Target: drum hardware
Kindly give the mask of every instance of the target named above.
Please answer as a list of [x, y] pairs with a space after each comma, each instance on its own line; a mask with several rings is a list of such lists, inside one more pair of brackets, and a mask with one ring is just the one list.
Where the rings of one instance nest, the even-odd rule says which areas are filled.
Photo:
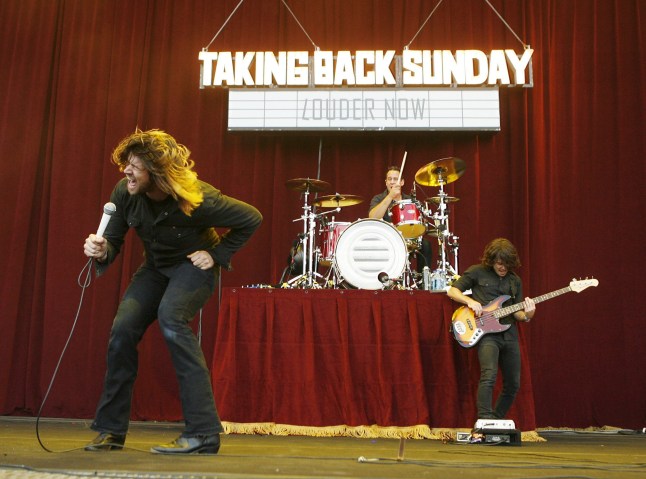
[[338, 193], [334, 195], [320, 196], [316, 201], [312, 202], [315, 206], [319, 206], [325, 208], [336, 208], [350, 206], [358, 204], [364, 201], [362, 197], [354, 195], [342, 195]]
[[417, 171], [415, 177], [415, 181], [419, 184], [425, 186], [442, 186], [452, 183], [461, 177], [465, 170], [465, 164], [463, 160], [453, 157], [448, 157], [430, 163], [424, 166]]
[[406, 275], [399, 278], [390, 278], [386, 272], [380, 272], [377, 277], [382, 284], [382, 290], [403, 290], [410, 289], [405, 284], [406, 279]]
[[410, 253], [416, 253], [420, 251], [421, 251], [422, 244], [422, 236], [418, 236], [420, 237], [412, 238], [405, 238], [406, 245], [407, 247], [407, 251]]
[[320, 180], [308, 178], [297, 178], [293, 179], [287, 180], [286, 185], [289, 189], [296, 191], [302, 192], [306, 194], [306, 196], [311, 192], [321, 192], [325, 191], [329, 189], [331, 185], [327, 182]]
[[378, 276], [383, 272], [390, 278], [401, 279], [404, 287], [408, 286], [408, 279], [406, 274], [408, 263], [408, 255], [405, 240], [399, 231], [392, 224], [382, 220], [369, 218], [356, 220], [342, 232], [337, 242], [333, 265], [334, 274], [332, 282], [336, 285], [346, 285], [353, 288], [374, 290], [383, 289], [383, 285]]
[[[333, 215], [329, 221], [326, 216], [340, 211], [341, 207], [351, 206], [363, 202], [363, 197], [338, 193], [319, 197], [309, 205], [308, 194], [329, 190], [329, 183], [309, 178], [297, 178], [286, 181], [287, 188], [304, 193], [303, 215], [295, 221], [303, 221], [303, 232], [299, 234], [293, 250], [293, 264], [301, 266], [296, 259], [297, 255], [302, 258], [301, 274], [282, 286], [289, 288], [331, 288], [344, 287], [362, 289], [384, 289], [405, 290], [422, 288], [431, 291], [444, 292], [458, 274], [458, 263], [459, 237], [452, 233], [449, 226], [449, 204], [460, 200], [445, 193], [444, 185], [454, 182], [461, 177], [465, 169], [463, 161], [457, 158], [444, 158], [419, 168], [414, 181], [423, 186], [439, 186], [439, 195], [427, 199], [424, 205], [417, 200], [415, 182], [411, 194], [411, 198], [397, 202], [389, 210], [394, 223], [373, 219], [360, 219], [352, 223], [336, 222]], [[439, 258], [436, 270], [425, 267], [423, 273], [412, 272], [409, 256], [421, 252], [423, 235], [437, 237]], [[321, 247], [316, 247], [317, 222], [321, 225], [318, 232], [322, 237]], [[325, 277], [317, 272], [319, 265], [329, 267]], [[334, 209], [317, 214], [313, 207]], [[436, 204], [437, 210], [433, 213], [428, 203]], [[449, 260], [451, 255], [453, 259], [453, 265]]]
[[[304, 264], [303, 265], [303, 273], [299, 276], [292, 279], [287, 283], [291, 288], [293, 286], [307, 288], [321, 288], [322, 286], [318, 283], [317, 279], [327, 279], [316, 271], [316, 265], [318, 264], [321, 253], [318, 247], [315, 246], [314, 240], [316, 228], [316, 221], [323, 218], [326, 215], [341, 211], [339, 207], [335, 209], [319, 213], [308, 212], [307, 216], [308, 232], [305, 236], [301, 235], [302, 239]], [[293, 221], [299, 221], [304, 218], [300, 218]]]
[[[449, 222], [449, 212], [448, 207], [449, 203], [457, 202], [459, 199], [448, 195], [444, 190], [444, 185], [454, 182], [462, 176], [465, 170], [465, 162], [458, 158], [450, 157], [434, 161], [419, 169], [415, 176], [415, 181], [421, 185], [439, 187], [438, 195], [428, 200], [437, 206], [437, 211], [427, 217], [433, 221], [434, 228], [426, 233], [437, 238], [439, 257], [437, 270], [429, 271], [424, 271], [423, 288], [443, 293], [457, 275], [458, 267], [458, 260], [459, 238], [450, 231]], [[449, 249], [454, 261], [453, 265], [448, 261]]]
[[[440, 258], [438, 264], [438, 268], [431, 273], [431, 291], [444, 291], [447, 285], [450, 285], [451, 279], [457, 272], [448, 261], [447, 249], [451, 246], [449, 240], [453, 237], [457, 239], [450, 231], [449, 225], [448, 204], [444, 200], [446, 196], [443, 190], [443, 185], [440, 183], [440, 188], [438, 208], [438, 214], [434, 217], [437, 219], [436, 226], [439, 254]], [[457, 257], [455, 256], [456, 248], [454, 251], [454, 257], [457, 265]]]
[[296, 273], [300, 270], [302, 270], [303, 255], [302, 250], [302, 241], [304, 237], [302, 233], [299, 233], [293, 243], [291, 248], [287, 260], [287, 266], [281, 277], [279, 283], [283, 283], [288, 273]]
[[410, 261], [407, 259], [405, 272], [400, 282], [401, 284], [401, 288], [396, 288], [394, 289], [414, 290], [419, 289], [419, 285], [422, 279], [422, 273], [417, 272], [412, 269]]
[[458, 277], [458, 259], [459, 241], [459, 237], [455, 235], [451, 235], [447, 241], [447, 243], [450, 247], [452, 251], [452, 255], [454, 259], [454, 263], [453, 268], [451, 272], [452, 274], [450, 282], [454, 279]]
[[302, 273], [288, 281], [286, 287], [302, 287], [307, 288], [320, 287], [314, 280], [314, 276], [321, 276], [314, 269], [314, 238], [316, 219], [325, 214], [331, 213], [332, 211], [324, 213], [318, 214], [313, 213], [308, 201], [309, 192], [321, 192], [330, 188], [330, 184], [321, 180], [306, 178], [295, 178], [287, 181], [286, 186], [291, 190], [302, 192], [304, 197], [303, 212], [300, 218], [293, 221], [303, 221], [303, 232], [300, 236], [301, 248], [303, 260], [302, 269]]
[[429, 198], [428, 200], [433, 203], [437, 205], [439, 205], [441, 201], [442, 202], [446, 203], [450, 203], [459, 201], [459, 198], [454, 197], [445, 195], [445, 196], [442, 200], [442, 197], [438, 196]]
[[333, 216], [331, 221], [327, 221], [323, 218], [321, 222], [320, 234], [322, 239], [321, 244], [320, 256], [318, 262], [323, 266], [330, 267], [333, 262], [336, 249], [336, 245], [340, 236], [351, 223], [349, 222], [336, 222], [334, 216]]
[[411, 199], [406, 199], [396, 202], [392, 205], [389, 211], [392, 222], [405, 238], [414, 238], [422, 236], [426, 230], [426, 226], [423, 221], [423, 214], [421, 205], [418, 201]]

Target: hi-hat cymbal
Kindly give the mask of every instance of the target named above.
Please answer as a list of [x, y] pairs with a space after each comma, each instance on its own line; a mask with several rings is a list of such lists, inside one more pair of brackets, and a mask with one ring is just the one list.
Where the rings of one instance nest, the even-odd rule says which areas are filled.
[[[444, 196], [443, 198], [443, 202], [446, 203], [450, 203], [459, 201], [459, 198], [450, 196]], [[441, 197], [437, 196], [429, 198], [429, 201], [435, 204], [440, 204], [441, 200]]]
[[320, 192], [325, 191], [329, 189], [331, 185], [324, 181], [315, 179], [305, 178], [296, 178], [294, 179], [287, 180], [286, 185], [288, 188], [296, 191], [303, 192], [307, 191], [310, 192]]
[[417, 171], [415, 177], [415, 181], [419, 184], [425, 186], [438, 186], [450, 183], [455, 181], [465, 172], [465, 164], [463, 160], [455, 157], [449, 157], [434, 161], [424, 166]]
[[349, 206], [353, 205], [358, 204], [364, 201], [362, 197], [354, 195], [342, 195], [338, 193], [334, 195], [321, 196], [312, 204], [325, 208], [332, 208]]

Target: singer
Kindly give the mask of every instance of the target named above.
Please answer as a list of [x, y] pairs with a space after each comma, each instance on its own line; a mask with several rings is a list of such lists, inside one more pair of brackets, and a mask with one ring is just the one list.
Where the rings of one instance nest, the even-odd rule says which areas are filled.
[[[91, 428], [100, 434], [84, 448], [89, 451], [122, 449], [128, 431], [133, 387], [137, 373], [138, 357], [137, 346], [148, 327], [157, 319], [169, 350], [178, 381], [185, 426], [184, 432], [171, 443], [153, 447], [151, 452], [171, 454], [217, 453], [220, 447], [220, 433], [224, 431], [216, 408], [208, 370], [203, 353], [189, 323], [215, 291], [219, 268], [231, 269], [231, 258], [249, 239], [262, 222], [261, 213], [251, 205], [224, 195], [218, 189], [197, 179], [190, 151], [165, 132], [159, 130], [137, 131], [121, 141], [112, 154], [112, 160], [126, 176], [115, 185], [110, 199], [116, 208], [105, 228], [104, 235], [90, 234], [84, 244], [84, 255], [95, 259], [97, 275], [101, 275], [120, 252], [127, 231], [132, 227], [143, 242], [145, 253], [144, 261], [133, 277], [116, 312], [109, 339], [104, 387]], [[214, 227], [229, 228], [226, 233], [219, 237]]]

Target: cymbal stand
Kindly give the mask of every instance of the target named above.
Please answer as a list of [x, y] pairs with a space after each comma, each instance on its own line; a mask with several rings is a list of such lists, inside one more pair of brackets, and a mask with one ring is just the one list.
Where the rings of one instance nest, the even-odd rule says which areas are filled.
[[418, 289], [418, 284], [415, 279], [415, 273], [412, 269], [411, 264], [407, 254], [405, 268], [404, 272], [402, 276], [402, 288], [400, 289], [410, 290], [414, 289]]
[[447, 241], [447, 244], [451, 247], [454, 262], [453, 271], [452, 271], [454, 276], [458, 274], [459, 269], [458, 268], [458, 259], [459, 241], [459, 237], [455, 235], [451, 235]]
[[340, 211], [340, 208], [327, 211], [318, 214], [314, 213], [308, 203], [307, 197], [310, 191], [305, 190], [304, 195], [305, 196], [303, 208], [304, 212], [302, 216], [294, 221], [304, 221], [304, 230], [301, 241], [303, 254], [303, 265], [302, 274], [290, 280], [287, 284], [305, 288], [320, 288], [321, 286], [314, 278], [325, 278], [315, 270], [315, 262], [318, 266], [318, 258], [314, 259], [319, 253], [315, 247], [315, 242], [316, 224], [317, 220], [325, 215], [331, 214]]
[[[433, 216], [440, 221], [436, 225], [439, 251], [440, 257], [438, 268], [430, 276], [436, 280], [432, 282], [432, 290], [438, 290], [443, 289], [452, 282], [453, 277], [457, 275], [458, 267], [458, 237], [454, 235], [450, 232], [449, 223], [448, 205], [445, 200], [448, 195], [444, 191], [444, 183], [440, 174], [439, 188], [440, 186], [438, 212]], [[448, 262], [447, 247], [451, 247], [454, 259], [455, 267]]]
[[[317, 272], [321, 252], [319, 248], [315, 246], [314, 237], [315, 239], [316, 225], [316, 221], [327, 215], [340, 212], [341, 208], [337, 206], [337, 208], [319, 213], [311, 213], [309, 221], [309, 244], [310, 260], [308, 272], [309, 283], [309, 287], [313, 287], [318, 288], [327, 287], [329, 281], [329, 275], [325, 276]], [[324, 284], [322, 285], [315, 281], [315, 278], [323, 280]]]
[[315, 227], [315, 216], [312, 212], [308, 201], [309, 191], [309, 187], [303, 191], [304, 200], [302, 217], [292, 221], [303, 221], [303, 232], [301, 238], [302, 252], [303, 258], [302, 273], [288, 281], [287, 285], [291, 287], [298, 286], [309, 288], [313, 287], [313, 252], [314, 242], [313, 242]]

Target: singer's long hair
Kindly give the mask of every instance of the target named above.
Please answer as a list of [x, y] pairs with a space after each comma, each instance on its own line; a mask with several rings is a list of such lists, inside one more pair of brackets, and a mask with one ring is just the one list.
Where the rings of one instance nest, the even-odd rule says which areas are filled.
[[197, 173], [193, 170], [194, 162], [190, 157], [190, 150], [183, 145], [178, 143], [172, 136], [163, 131], [155, 129], [142, 131], [137, 128], [134, 133], [123, 139], [112, 153], [112, 160], [122, 171], [128, 166], [131, 154], [140, 158], [151, 175], [156, 185], [164, 192], [170, 195], [179, 203], [179, 208], [188, 216], [203, 202], [203, 194], [197, 180]]
[[507, 269], [513, 272], [514, 271], [521, 266], [521, 263], [515, 246], [508, 240], [504, 238], [496, 238], [489, 243], [485, 248], [481, 261], [483, 266], [492, 268], [496, 261], [501, 261]]

